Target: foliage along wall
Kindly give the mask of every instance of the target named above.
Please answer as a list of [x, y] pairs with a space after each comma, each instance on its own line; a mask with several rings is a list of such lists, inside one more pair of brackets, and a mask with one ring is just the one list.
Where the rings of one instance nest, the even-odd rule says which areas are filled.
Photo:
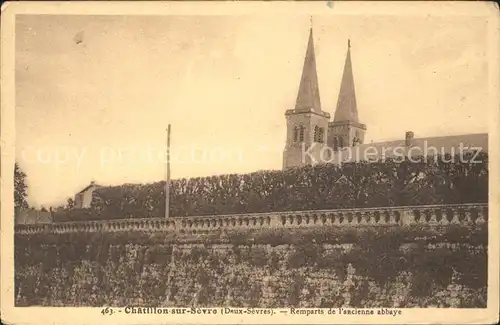
[[[482, 203], [488, 201], [488, 156], [483, 151], [476, 158], [474, 154], [450, 157], [430, 156], [416, 161], [389, 159], [384, 161], [347, 163], [340, 166], [329, 164], [302, 167], [281, 171], [266, 171], [240, 175], [236, 174], [175, 180], [171, 182], [171, 216], [184, 216], [288, 211], [393, 206], [463, 203]], [[91, 209], [76, 209], [54, 212], [54, 221], [137, 218], [163, 216], [165, 207], [164, 181], [151, 184], [143, 185], [126, 184], [121, 186], [107, 187], [96, 190]]]
[[473, 228], [459, 226], [437, 227], [386, 227], [361, 229], [328, 227], [317, 229], [286, 229], [249, 232], [223, 232], [200, 235], [131, 232], [15, 235], [15, 298], [17, 306], [93, 306], [114, 305], [183, 306], [336, 307], [342, 306], [359, 307], [485, 307], [487, 294], [487, 225]]

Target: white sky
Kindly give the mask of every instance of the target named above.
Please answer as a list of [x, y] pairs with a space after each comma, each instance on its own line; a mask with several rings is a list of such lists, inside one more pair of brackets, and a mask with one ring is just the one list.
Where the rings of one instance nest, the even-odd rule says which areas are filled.
[[[203, 176], [226, 173], [244, 173], [264, 169], [280, 169], [285, 138], [285, 110], [294, 108], [308, 36], [309, 16], [303, 16], [60, 16], [17, 16], [16, 27], [16, 159], [28, 176], [29, 202], [34, 205], [49, 205], [64, 201], [93, 180], [103, 185], [152, 182], [164, 179], [164, 166], [161, 155], [165, 141], [165, 127], [172, 123], [172, 178]], [[351, 39], [353, 68], [360, 121], [368, 126], [366, 142], [403, 138], [405, 131], [413, 130], [416, 137], [487, 132], [488, 64], [487, 22], [480, 17], [338, 16], [313, 16], [316, 57], [323, 110], [334, 113], [347, 46], [347, 38]], [[215, 154], [224, 150], [225, 160], [202, 159], [202, 152]], [[194, 148], [198, 148], [194, 162], [190, 155]], [[80, 33], [82, 42], [76, 45], [75, 36]], [[119, 150], [127, 150], [119, 160]]]

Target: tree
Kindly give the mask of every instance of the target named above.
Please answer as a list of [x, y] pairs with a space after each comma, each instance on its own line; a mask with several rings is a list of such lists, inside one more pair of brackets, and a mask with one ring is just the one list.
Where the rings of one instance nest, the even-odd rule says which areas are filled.
[[70, 196], [67, 200], [67, 205], [65, 206], [69, 209], [70, 209], [74, 208], [75, 204], [73, 199]]
[[15, 209], [23, 209], [28, 208], [27, 198], [27, 194], [26, 175], [21, 169], [17, 163], [15, 164], [14, 179], [14, 193]]

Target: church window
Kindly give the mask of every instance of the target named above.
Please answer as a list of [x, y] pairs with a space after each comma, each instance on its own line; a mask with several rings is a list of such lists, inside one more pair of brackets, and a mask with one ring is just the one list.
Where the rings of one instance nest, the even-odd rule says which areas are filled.
[[324, 143], [324, 130], [326, 129], [322, 128], [318, 128], [318, 142], [320, 143]]
[[342, 137], [340, 137], [339, 140], [339, 147], [342, 148], [344, 147], [344, 142]]
[[333, 149], [334, 151], [338, 150], [338, 141], [337, 137], [334, 137], [333, 140]]
[[300, 126], [299, 129], [299, 141], [301, 142], [305, 141], [304, 140], [305, 127], [304, 126]]
[[293, 132], [293, 141], [296, 142], [297, 142], [298, 138], [299, 131], [299, 127], [297, 126], [295, 126]]
[[324, 128], [323, 128], [316, 126], [315, 125], [314, 134], [314, 142], [320, 143], [324, 143]]

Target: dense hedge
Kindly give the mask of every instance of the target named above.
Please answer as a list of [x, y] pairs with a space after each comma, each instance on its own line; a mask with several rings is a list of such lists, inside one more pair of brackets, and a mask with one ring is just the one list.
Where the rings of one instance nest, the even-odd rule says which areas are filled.
[[[325, 245], [332, 240], [317, 235], [314, 230], [254, 233], [242, 243], [238, 239], [240, 233], [224, 234], [231, 245], [223, 249], [217, 248], [215, 239], [200, 235], [199, 242], [206, 245], [184, 249], [175, 246], [179, 239], [170, 238], [161, 243], [158, 234], [144, 234], [139, 236], [135, 233], [121, 234], [93, 234], [55, 235], [47, 238], [40, 235], [16, 236], [15, 251], [16, 301], [18, 305], [59, 306], [63, 305], [90, 306], [112, 305], [117, 306], [146, 304], [150, 306], [243, 306], [276, 307], [292, 306], [309, 307], [427, 307], [485, 307], [487, 292], [487, 227], [476, 229], [466, 236], [467, 228], [452, 227], [445, 232], [422, 228], [414, 232], [401, 232], [394, 228], [361, 232], [353, 237], [349, 247]], [[296, 238], [291, 246], [284, 246], [291, 238]]]
[[[240, 175], [234, 174], [199, 178], [172, 180], [171, 185], [171, 216], [180, 216], [249, 213], [360, 207], [395, 206], [431, 204], [472, 203], [488, 202], [488, 154], [481, 153], [471, 162], [473, 155], [420, 158], [419, 162], [401, 161], [388, 159], [384, 161], [347, 163], [340, 166], [328, 164], [295, 168], [283, 171], [266, 171]], [[164, 215], [164, 181], [145, 185], [126, 185], [100, 188], [95, 192], [92, 209], [57, 211], [54, 216], [55, 221], [160, 217]]]

